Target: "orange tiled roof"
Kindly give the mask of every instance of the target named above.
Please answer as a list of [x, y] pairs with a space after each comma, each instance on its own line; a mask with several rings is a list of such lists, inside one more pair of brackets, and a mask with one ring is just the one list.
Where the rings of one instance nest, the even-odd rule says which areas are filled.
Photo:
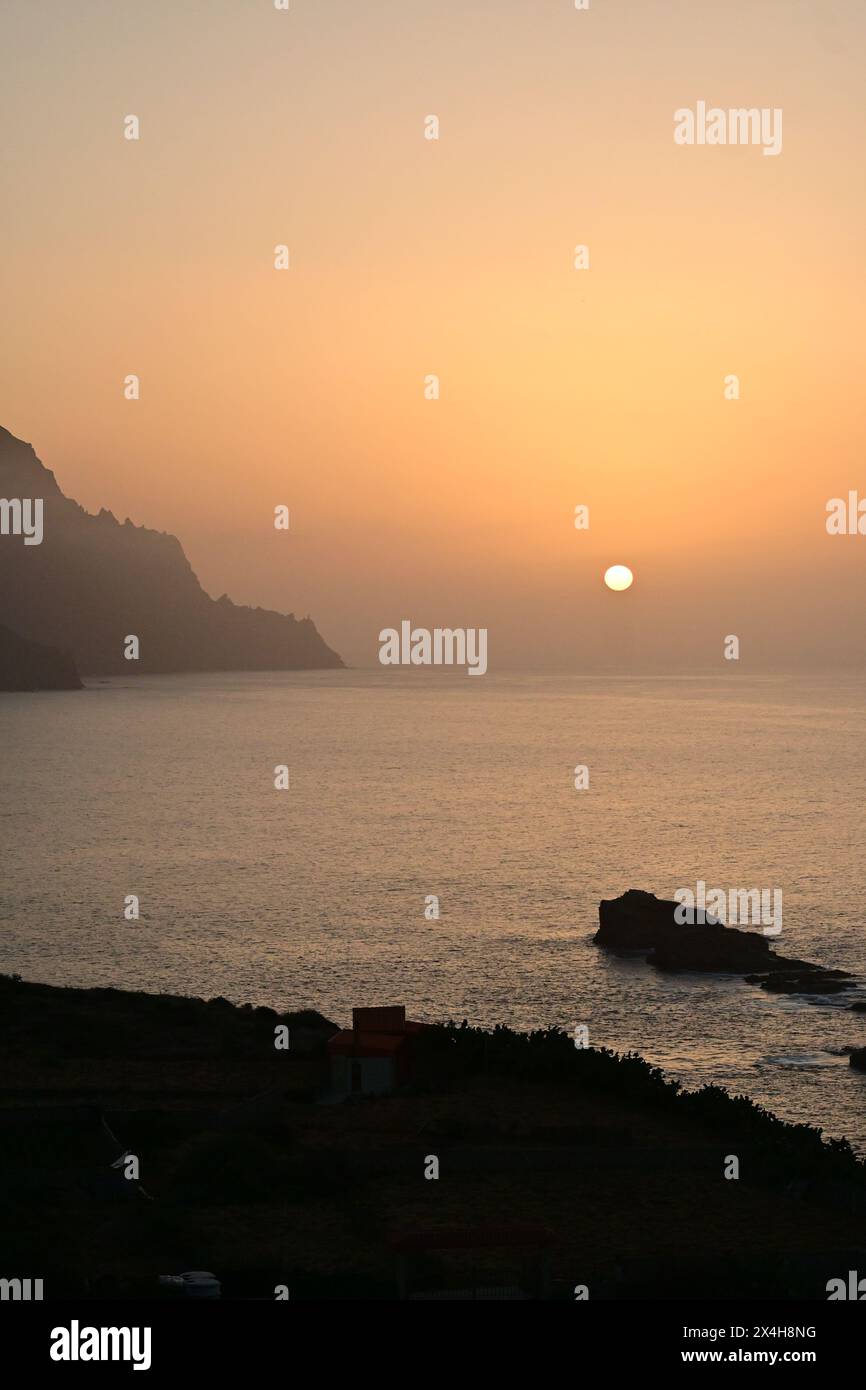
[[356, 1033], [351, 1030], [343, 1030], [328, 1041], [328, 1052], [334, 1055], [365, 1056], [390, 1056], [400, 1051], [406, 1045], [406, 1034], [381, 1034], [365, 1032]]

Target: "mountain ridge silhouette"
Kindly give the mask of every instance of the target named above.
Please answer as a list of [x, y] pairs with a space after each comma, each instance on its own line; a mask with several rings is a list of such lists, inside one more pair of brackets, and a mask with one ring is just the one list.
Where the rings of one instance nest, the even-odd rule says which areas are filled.
[[[41, 544], [24, 545], [24, 536], [0, 535], [0, 621], [26, 640], [70, 652], [83, 675], [150, 674], [224, 670], [289, 670], [342, 668], [344, 663], [321, 637], [311, 619], [235, 604], [225, 594], [215, 600], [204, 591], [176, 535], [120, 521], [104, 507], [92, 514], [62, 492], [53, 472], [43, 465], [32, 446], [0, 426], [0, 499], [42, 498], [44, 535]], [[131, 634], [139, 637], [139, 660], [124, 657], [125, 639]]]

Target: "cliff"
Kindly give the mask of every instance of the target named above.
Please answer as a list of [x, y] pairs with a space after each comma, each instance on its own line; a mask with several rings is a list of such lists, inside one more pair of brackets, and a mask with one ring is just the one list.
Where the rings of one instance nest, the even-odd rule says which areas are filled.
[[68, 653], [24, 639], [7, 627], [0, 625], [0, 691], [70, 690], [83, 688], [74, 661]]
[[[93, 516], [62, 493], [52, 472], [45, 468], [31, 447], [0, 427], [0, 499], [43, 499], [43, 537], [40, 544], [25, 545], [23, 535], [0, 535], [0, 620], [29, 640], [71, 650], [82, 673], [98, 674], [187, 672], [211, 670], [286, 670], [342, 667], [341, 658], [325, 644], [312, 621], [259, 608], [237, 606], [225, 595], [215, 601], [203, 590], [176, 537], [132, 524], [129, 518], [122, 524], [106, 509]], [[139, 661], [124, 659], [124, 638], [133, 633], [140, 639]]]

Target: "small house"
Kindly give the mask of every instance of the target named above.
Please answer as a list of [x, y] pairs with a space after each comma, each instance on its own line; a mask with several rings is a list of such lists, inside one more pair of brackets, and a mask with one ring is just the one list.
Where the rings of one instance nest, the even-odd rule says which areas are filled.
[[361, 1094], [372, 1095], [389, 1093], [411, 1081], [411, 1044], [414, 1037], [425, 1028], [423, 1024], [406, 1019], [404, 1006], [353, 1008], [353, 1029], [338, 1031], [327, 1043], [332, 1091], [341, 1094]]

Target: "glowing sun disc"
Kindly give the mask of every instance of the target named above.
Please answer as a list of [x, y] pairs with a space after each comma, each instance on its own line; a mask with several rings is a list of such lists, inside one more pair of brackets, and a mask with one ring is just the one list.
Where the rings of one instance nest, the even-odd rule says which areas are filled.
[[634, 576], [631, 570], [626, 565], [616, 564], [605, 570], [604, 581], [608, 588], [614, 591], [624, 591], [632, 585]]

